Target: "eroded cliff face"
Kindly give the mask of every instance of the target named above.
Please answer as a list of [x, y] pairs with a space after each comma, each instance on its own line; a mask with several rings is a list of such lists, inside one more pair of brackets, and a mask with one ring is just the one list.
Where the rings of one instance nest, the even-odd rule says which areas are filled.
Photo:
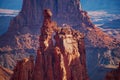
[[[23, 5], [21, 10], [19, 14], [12, 20], [11, 21], [10, 26], [8, 30], [4, 35], [0, 36], [0, 52], [2, 55], [0, 56], [7, 55], [9, 54], [7, 53], [14, 53], [16, 56], [19, 53], [36, 53], [35, 50], [39, 45], [38, 46], [39, 32], [39, 27], [42, 26], [43, 18], [43, 16], [42, 11], [46, 8], [47, 8], [51, 9], [54, 15], [53, 19], [58, 22], [59, 25], [63, 25], [64, 23], [66, 24], [73, 25], [73, 23], [77, 25], [76, 22], [79, 23], [80, 19], [79, 21], [78, 17], [81, 17], [79, 13], [80, 13], [79, 6], [79, 0], [56, 1], [57, 0], [50, 1], [52, 0], [34, 0], [26, 1], [28, 0], [23, 0]], [[10, 68], [11, 63], [4, 62], [0, 63], [4, 66], [4, 65], [8, 65]], [[11, 67], [13, 68], [15, 64], [14, 63]], [[9, 57], [12, 58], [12, 56]], [[73, 13], [76, 12], [75, 14]], [[26, 57], [26, 54], [25, 55]]]
[[[105, 33], [99, 28], [92, 23], [86, 11], [83, 11], [80, 7], [80, 1], [78, 0], [62, 0], [58, 1], [54, 0], [50, 1], [52, 0], [23, 0], [23, 5], [21, 10], [19, 14], [11, 21], [9, 29], [7, 33], [1, 36], [0, 37], [0, 52], [2, 55], [0, 56], [8, 55], [8, 53], [13, 53], [16, 55], [19, 53], [25, 53], [24, 56], [26, 56], [26, 53], [36, 53], [36, 49], [39, 45], [38, 41], [39, 39], [39, 27], [42, 26], [43, 18], [43, 16], [42, 11], [46, 8], [47, 8], [51, 9], [53, 13], [53, 17], [52, 19], [56, 21], [59, 26], [68, 24], [69, 25], [75, 29], [76, 29], [85, 34], [85, 42], [87, 54], [87, 59], [89, 74], [93, 73], [92, 72], [92, 69], [97, 69], [95, 68], [97, 65], [99, 61], [101, 66], [101, 63], [103, 66], [104, 67], [109, 64], [114, 66], [118, 66], [118, 63], [120, 59], [120, 57], [118, 57], [119, 53], [118, 52], [120, 48], [120, 41], [118, 41], [114, 38]], [[12, 63], [9, 62], [5, 60], [6, 56], [5, 57], [5, 58], [0, 57], [2, 60], [0, 63], [1, 64], [6, 67], [5, 65], [12, 69], [14, 66], [16, 62], [16, 57], [14, 60], [13, 56], [9, 56], [12, 62]], [[104, 56], [110, 49], [110, 55], [112, 55], [110, 59], [109, 60], [108, 57]], [[106, 62], [106, 59], [108, 59], [108, 61], [107, 63], [102, 63], [105, 62]], [[114, 61], [113, 64], [111, 64], [111, 61]], [[101, 59], [103, 59], [102, 62], [101, 62], [100, 63]], [[91, 64], [92, 60], [94, 62]], [[96, 76], [93, 77], [93, 78], [94, 79]], [[99, 59], [98, 57], [99, 55]]]
[[32, 80], [32, 78], [34, 67], [34, 60], [33, 56], [28, 57], [30, 58], [25, 58], [22, 60], [18, 61], [13, 71], [14, 71], [13, 75], [11, 76], [10, 80]]
[[[49, 9], [45, 9], [47, 10], [44, 10], [44, 20], [43, 25], [41, 28], [41, 33], [39, 39], [39, 47], [37, 51], [37, 55], [34, 68], [29, 67], [32, 65], [30, 64], [24, 63], [27, 61], [22, 62], [23, 65], [22, 65], [18, 63], [16, 68], [15, 68], [13, 76], [11, 80], [32, 80], [88, 80], [88, 77], [86, 69], [86, 62], [84, 42], [84, 38], [83, 34], [69, 27], [71, 26], [67, 25], [64, 25], [66, 26], [62, 28], [58, 27], [56, 23], [52, 21], [51, 20], [51, 16], [52, 14], [50, 10]], [[32, 78], [30, 79], [24, 79], [24, 77], [30, 77], [24, 73], [30, 73], [27, 71], [29, 71], [33, 70], [31, 74], [32, 74]], [[23, 71], [19, 74], [23, 74], [21, 75], [15, 74], [20, 71]], [[17, 78], [15, 78], [15, 75], [17, 75]], [[18, 78], [21, 77], [22, 77], [22, 79]], [[30, 68], [32, 69], [28, 70]], [[27, 67], [27, 70], [24, 69], [26, 69]], [[29, 61], [27, 62], [29, 63]]]
[[[79, 6], [80, 4], [79, 5], [79, 0], [69, 0], [63, 1], [65, 0], [60, 1], [52, 0], [53, 1], [49, 0], [45, 0], [47, 1], [41, 0], [36, 0], [32, 1], [32, 0], [28, 2], [29, 1], [23, 0], [23, 6], [21, 11], [18, 17], [16, 17], [16, 21], [17, 20], [19, 25], [25, 25], [30, 28], [30, 26], [33, 30], [33, 26], [34, 24], [34, 29], [37, 29], [35, 28], [39, 29], [40, 24], [42, 24], [43, 19], [42, 15], [43, 17], [42, 11], [47, 8], [48, 8], [52, 11], [54, 15], [52, 16], [54, 16], [53, 19], [55, 19], [58, 23], [59, 24], [64, 24], [64, 23], [68, 24], [68, 22], [71, 23], [72, 26], [74, 21], [75, 25], [76, 24], [75, 20], [76, 21], [79, 23], [78, 17], [80, 17]], [[79, 12], [79, 13], [75, 13], [75, 12]], [[20, 18], [22, 19], [19, 19]], [[25, 21], [22, 21], [23, 20]], [[24, 24], [21, 24], [22, 23]]]
[[[27, 41], [26, 37], [30, 37], [30, 44], [29, 42], [30, 47], [35, 47], [37, 46], [37, 43], [32, 43], [32, 39], [34, 36], [36, 40], [38, 39], [37, 37], [39, 33], [39, 26], [42, 26], [43, 19], [42, 15], [43, 16], [42, 12], [45, 8], [49, 8], [53, 13], [53, 20], [57, 21], [58, 23], [58, 25], [69, 24], [67, 25], [75, 26], [77, 28], [78, 26], [82, 28], [83, 28], [82, 23], [85, 26], [93, 27], [93, 25], [90, 21], [88, 17], [86, 12], [79, 9], [80, 7], [80, 1], [78, 0], [72, 0], [60, 1], [52, 0], [54, 1], [49, 0], [43, 1], [45, 0], [30, 0], [32, 1], [23, 0], [23, 5], [21, 10], [19, 14], [12, 20], [11, 21], [10, 26], [7, 33], [2, 36], [1, 35], [0, 42], [1, 43], [0, 48], [7, 47], [5, 46], [9, 46], [14, 50], [16, 50], [22, 47], [29, 49], [31, 49], [27, 47], [23, 47], [27, 44], [23, 45], [22, 45], [24, 41]], [[13, 46], [17, 46], [21, 44], [22, 46], [16, 48], [16, 47]], [[21, 38], [24, 38], [24, 40], [21, 40]], [[9, 35], [9, 39], [7, 38]], [[32, 46], [35, 44], [36, 46]], [[3, 50], [2, 52], [4, 52]]]

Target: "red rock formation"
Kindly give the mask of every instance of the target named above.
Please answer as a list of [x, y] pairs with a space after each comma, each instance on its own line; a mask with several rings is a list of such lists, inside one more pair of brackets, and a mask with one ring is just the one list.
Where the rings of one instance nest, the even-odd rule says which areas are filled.
[[[72, 80], [88, 80], [88, 77], [86, 69], [85, 56], [85, 52], [83, 40], [83, 35], [80, 33], [70, 28], [69, 26], [62, 28], [57, 27], [56, 23], [51, 21], [50, 19], [51, 15], [47, 12], [49, 12], [49, 10], [45, 10], [44, 14], [44, 21], [43, 25], [41, 29], [40, 42], [40, 46], [37, 55], [36, 61], [34, 74], [33, 79], [36, 80], [40, 80], [38, 79], [45, 80]], [[37, 76], [40, 75], [42, 76]], [[47, 18], [46, 16], [47, 14]]]
[[34, 67], [34, 60], [32, 56], [29, 57], [31, 58], [24, 58], [23, 60], [19, 61], [18, 62], [14, 69], [14, 73], [11, 78], [10, 80], [32, 80], [32, 76]]
[[[51, 0], [23, 0], [23, 5], [21, 10], [19, 14], [11, 21], [10, 26], [7, 33], [2, 36], [0, 36], [0, 52], [1, 54], [16, 53], [14, 54], [21, 53], [28, 53], [32, 52], [35, 53], [36, 49], [39, 45], [37, 42], [38, 42], [39, 36], [39, 28], [42, 24], [43, 20], [43, 16], [42, 12], [45, 8], [49, 8], [52, 10], [53, 14], [53, 20], [57, 21], [57, 22], [59, 26], [62, 25], [66, 24], [70, 25], [74, 28], [85, 34], [85, 38], [86, 50], [90, 57], [87, 61], [89, 61], [86, 63], [91, 63], [92, 60], [93, 62], [92, 64], [88, 64], [88, 68], [91, 68], [89, 69], [90, 71], [92, 67], [93, 69], [97, 63], [98, 64], [97, 58], [97, 54], [99, 53], [103, 55], [103, 53], [110, 49], [112, 53], [112, 51], [116, 52], [116, 48], [118, 49], [117, 52], [120, 48], [120, 42], [116, 40], [112, 37], [103, 32], [103, 31], [94, 25], [91, 21], [86, 11], [83, 11], [80, 7], [80, 1], [78, 0]], [[11, 66], [5, 59], [4, 61], [5, 57], [0, 63], [4, 65], [7, 63], [8, 67], [13, 67], [15, 64]], [[50, 43], [49, 45], [53, 44], [51, 43], [53, 42], [45, 41], [45, 43]], [[15, 62], [16, 59], [13, 59], [12, 62]], [[49, 46], [45, 44], [44, 47]], [[116, 55], [112, 57], [116, 58], [116, 56]], [[117, 59], [119, 59], [120, 61], [120, 58], [117, 57]], [[49, 41], [49, 36], [48, 39]], [[10, 50], [7, 49], [9, 48]], [[11, 57], [12, 59], [12, 56]]]
[[0, 80], [9, 80], [13, 72], [11, 70], [4, 68], [0, 66]]
[[[38, 48], [37, 55], [34, 70], [33, 69], [33, 62], [29, 62], [31, 61], [25, 59], [24, 61], [18, 63], [14, 70], [14, 74], [11, 80], [88, 80], [88, 77], [86, 69], [86, 63], [84, 41], [83, 36], [84, 35], [79, 32], [74, 30], [67, 25], [63, 28], [57, 27], [57, 25], [55, 22], [51, 21], [51, 12], [49, 9], [45, 9], [47, 10], [44, 10], [44, 20], [43, 25], [41, 28], [41, 32], [39, 41], [40, 45], [39, 50]], [[32, 79], [31, 77], [32, 75]]]

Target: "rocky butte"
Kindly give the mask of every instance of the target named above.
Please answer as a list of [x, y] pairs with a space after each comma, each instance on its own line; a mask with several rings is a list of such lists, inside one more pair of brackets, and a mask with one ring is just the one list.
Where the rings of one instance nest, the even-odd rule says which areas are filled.
[[[98, 27], [94, 25], [91, 21], [89, 16], [88, 16], [87, 12], [80, 8], [80, 0], [23, 0], [23, 3], [22, 8], [19, 14], [12, 20], [11, 21], [10, 26], [8, 30], [4, 35], [0, 36], [0, 58], [1, 62], [0, 63], [1, 65], [10, 69], [14, 69], [13, 68], [16, 64], [17, 60], [30, 55], [36, 53], [36, 49], [38, 48], [39, 32], [39, 27], [42, 26], [43, 19], [43, 15], [42, 13], [44, 9], [48, 8], [53, 12], [53, 16], [52, 19], [57, 22], [58, 26], [66, 25], [67, 24], [71, 26], [73, 28], [78, 30], [85, 35], [85, 47], [87, 55], [87, 65], [89, 74], [91, 79], [100, 80], [104, 79], [103, 78], [103, 74], [101, 78], [100, 75], [99, 70], [99, 66], [105, 67], [112, 66], [118, 66], [120, 58], [120, 52], [119, 54], [120, 46], [120, 41], [117, 41], [116, 38], [110, 36], [104, 32]], [[95, 72], [97, 74], [94, 74], [94, 70], [99, 72]]]
[[86, 58], [84, 42], [84, 37], [82, 33], [71, 28], [70, 27], [69, 25], [65, 25], [64, 27], [58, 27], [57, 23], [51, 20], [52, 13], [51, 12], [49, 9], [45, 9], [44, 12], [44, 19], [43, 24], [41, 28], [41, 33], [39, 39], [39, 47], [37, 51], [37, 55], [35, 63], [35, 67], [33, 63], [33, 59], [31, 56], [29, 59], [25, 59], [21, 61], [18, 62], [16, 67], [15, 67], [13, 76], [12, 76], [11, 80], [89, 80], [88, 77], [86, 67]]

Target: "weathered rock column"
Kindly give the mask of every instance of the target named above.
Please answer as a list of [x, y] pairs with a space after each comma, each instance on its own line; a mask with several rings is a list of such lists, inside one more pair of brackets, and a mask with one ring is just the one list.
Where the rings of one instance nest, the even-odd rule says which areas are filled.
[[[31, 68], [32, 67], [28, 68], [26, 67], [33, 66], [34, 64], [26, 63], [31, 61], [26, 59], [25, 60], [17, 64], [17, 66], [14, 71], [14, 74], [11, 80], [89, 80], [86, 69], [86, 64], [85, 51], [83, 34], [73, 29], [68, 25], [64, 25], [64, 27], [57, 27], [57, 24], [51, 20], [52, 13], [51, 12], [49, 9], [45, 9], [44, 12], [44, 20], [43, 25], [41, 28], [41, 32], [39, 40], [39, 47], [37, 51], [37, 55], [35, 63], [35, 66]], [[30, 70], [30, 75], [29, 73]], [[20, 67], [20, 71], [19, 69]]]
[[32, 80], [32, 78], [34, 67], [34, 61], [33, 56], [30, 56], [30, 58], [26, 58], [20, 61], [19, 60], [14, 70], [14, 74], [12, 76], [10, 80]]
[[[37, 79], [34, 77], [33, 79], [35, 80], [40, 80], [38, 79], [45, 80], [88, 80], [88, 78], [86, 68], [85, 48], [84, 46], [83, 35], [79, 32], [74, 30], [68, 25], [64, 26], [63, 28], [57, 27], [57, 24], [51, 20], [52, 13], [51, 12], [49, 9], [45, 9], [47, 10], [44, 10], [44, 20], [43, 25], [41, 29], [41, 33], [39, 41], [40, 42], [40, 46], [38, 52], [36, 60], [35, 69], [36, 67], [34, 74], [36, 75], [37, 75]], [[40, 76], [38, 76], [37, 74], [39, 73]]]

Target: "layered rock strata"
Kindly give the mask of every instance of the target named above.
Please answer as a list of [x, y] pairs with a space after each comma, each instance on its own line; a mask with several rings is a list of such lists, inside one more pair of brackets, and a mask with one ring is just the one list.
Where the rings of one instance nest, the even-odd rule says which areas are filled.
[[[39, 40], [39, 46], [40, 44], [38, 51], [37, 50], [37, 55], [34, 69], [32, 73], [32, 80], [88, 80], [88, 77], [86, 69], [86, 59], [85, 54], [84, 39], [84, 35], [79, 32], [74, 30], [68, 25], [66, 25], [66, 27], [61, 28], [57, 26], [57, 25], [55, 22], [51, 21], [51, 18], [52, 14], [50, 10], [49, 9], [45, 9], [47, 10], [44, 10], [44, 20], [43, 25], [41, 28], [41, 32]], [[29, 72], [26, 69], [23, 75], [22, 76], [20, 75], [17, 77], [23, 77], [27, 74], [24, 74]], [[14, 76], [17, 71], [16, 70], [13, 76], [13, 79], [10, 80], [12, 80], [16, 79], [17, 80]], [[25, 69], [25, 66], [22, 66], [20, 69], [21, 72], [21, 69]], [[23, 79], [18, 79], [20, 80], [25, 80]], [[19, 64], [16, 66], [20, 66]], [[29, 70], [31, 71], [33, 68]], [[22, 64], [24, 63], [23, 61]], [[28, 67], [31, 65], [27, 66]], [[19, 71], [18, 68], [17, 70]], [[25, 63], [24, 65], [26, 65]], [[28, 80], [27, 78], [26, 80]], [[27, 76], [28, 78], [28, 75]]]
[[13, 72], [11, 70], [4, 68], [0, 66], [0, 80], [10, 80], [11, 75], [12, 77]]
[[34, 67], [34, 61], [33, 56], [28, 57], [30, 58], [25, 58], [22, 60], [18, 61], [16, 66], [15, 67], [13, 71], [14, 71], [14, 74], [12, 75], [10, 80], [32, 80], [33, 71]]
[[[86, 11], [84, 11], [81, 9], [81, 5], [79, 0], [59, 0], [61, 1], [53, 0], [23, 0], [23, 4], [22, 8], [20, 12], [15, 18], [11, 20], [10, 26], [8, 30], [4, 35], [0, 36], [0, 59], [2, 58], [2, 60], [0, 63], [1, 64], [5, 67], [12, 69], [13, 69], [14, 66], [16, 62], [16, 59], [13, 58], [13, 56], [8, 56], [12, 59], [8, 62], [6, 59], [6, 56], [4, 59], [2, 56], [10, 54], [12, 54], [12, 53], [16, 55], [19, 53], [22, 55], [21, 53], [26, 53], [24, 54], [25, 56], [27, 52], [28, 54], [35, 53], [36, 53], [36, 49], [39, 45], [38, 41], [39, 37], [39, 28], [42, 24], [43, 20], [43, 16], [42, 12], [45, 8], [49, 8], [52, 10], [53, 14], [53, 20], [57, 21], [58, 25], [63, 25], [67, 24], [85, 34], [85, 39], [87, 58], [87, 65], [89, 72], [90, 76], [93, 72], [94, 71], [96, 71], [96, 66], [98, 66], [98, 61], [100, 63], [99, 65], [103, 65], [103, 67], [107, 65], [117, 66], [120, 59], [118, 51], [120, 50], [120, 41], [119, 41], [105, 33], [99, 28], [92, 23]], [[107, 59], [108, 57], [104, 56], [104, 54], [107, 55], [106, 53], [110, 50], [110, 55], [112, 55], [110, 59]], [[112, 60], [114, 64], [110, 64]], [[93, 79], [96, 77], [94, 74]], [[106, 58], [108, 61], [106, 62]], [[100, 62], [100, 61], [104, 61], [102, 62]], [[98, 75], [100, 74], [98, 73], [97, 73]], [[97, 57], [100, 56], [99, 58]], [[100, 59], [102, 58], [103, 60]], [[93, 62], [92, 64], [90, 63]], [[10, 62], [11, 60], [11, 64]]]

